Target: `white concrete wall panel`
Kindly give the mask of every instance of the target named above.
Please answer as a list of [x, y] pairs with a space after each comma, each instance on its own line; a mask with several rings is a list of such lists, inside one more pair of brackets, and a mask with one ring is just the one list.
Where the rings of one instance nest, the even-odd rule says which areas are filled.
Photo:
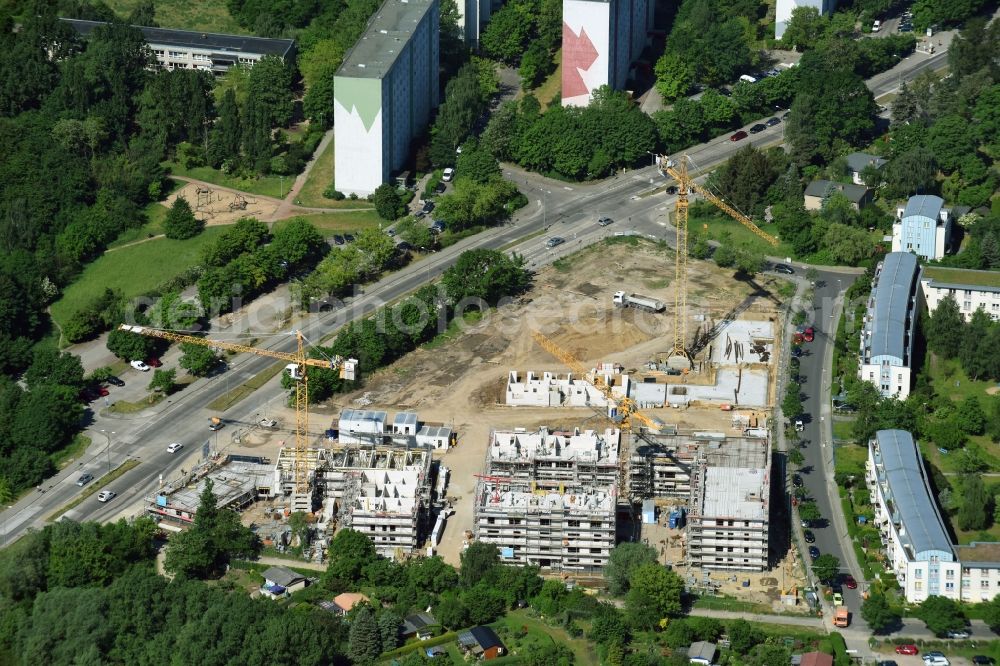
[[609, 84], [611, 49], [611, 4], [581, 0], [563, 0], [562, 102], [564, 106], [585, 106], [589, 103], [592, 91], [600, 86]]

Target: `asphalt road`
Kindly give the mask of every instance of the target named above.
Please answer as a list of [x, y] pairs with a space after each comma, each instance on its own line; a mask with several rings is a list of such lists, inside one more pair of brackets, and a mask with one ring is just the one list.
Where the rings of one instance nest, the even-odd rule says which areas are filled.
[[[155, 488], [161, 479], [173, 478], [211, 436], [216, 450], [229, 441], [231, 429], [212, 435], [207, 428], [210, 415], [247, 422], [284, 392], [273, 382], [222, 414], [211, 413], [203, 406], [265, 369], [274, 361], [248, 354], [231, 358], [228, 371], [217, 377], [199, 380], [173, 398], [136, 417], [95, 414], [89, 431], [95, 442], [79, 462], [43, 483], [44, 492], [32, 493], [0, 514], [2, 544], [18, 537], [26, 528], [43, 526], [46, 517], [79, 495], [75, 480], [83, 471], [100, 478], [100, 474], [132, 457], [141, 463], [106, 487], [120, 495], [104, 505], [91, 496], [65, 515], [76, 520], [111, 520]], [[308, 340], [319, 341], [347, 322], [366, 315], [440, 275], [465, 250], [477, 247], [508, 248], [522, 253], [536, 266], [550, 262], [608, 234], [631, 231], [672, 242], [674, 237], [664, 218], [674, 199], [652, 192], [663, 183], [651, 165], [593, 184], [566, 184], [508, 167], [507, 173], [529, 197], [529, 203], [512, 224], [476, 235], [400, 270], [345, 301], [344, 307], [332, 312], [311, 315], [301, 329]], [[780, 144], [784, 123], [738, 142], [728, 141], [728, 135], [687, 150], [695, 170], [704, 171], [719, 165], [749, 142], [757, 145]], [[933, 56], [912, 55], [891, 71], [873, 78], [869, 85], [877, 97], [896, 88], [902, 80], [912, 79], [926, 69], [944, 66], [944, 51]], [[295, 346], [292, 335], [267, 338], [257, 345], [288, 352]], [[545, 248], [545, 240], [555, 234], [568, 240], [556, 248]], [[166, 454], [166, 446], [175, 440], [186, 445], [182, 453]], [[600, 229], [595, 222], [603, 214], [616, 219], [614, 225]], [[835, 552], [832, 537], [819, 543], [828, 552]], [[101, 429], [114, 434], [106, 447]], [[127, 382], [146, 381], [136, 376], [124, 376]]]

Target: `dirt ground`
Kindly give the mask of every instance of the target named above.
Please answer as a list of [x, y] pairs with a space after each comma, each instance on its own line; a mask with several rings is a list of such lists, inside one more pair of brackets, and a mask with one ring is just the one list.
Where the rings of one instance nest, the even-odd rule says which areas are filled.
[[164, 205], [170, 208], [177, 197], [182, 196], [187, 200], [198, 219], [205, 221], [207, 226], [232, 224], [243, 217], [269, 218], [277, 210], [278, 204], [270, 199], [260, 198], [249, 195], [244, 196], [228, 190], [209, 188], [192, 183], [188, 183], [166, 198]]
[[[395, 411], [416, 411], [423, 422], [439, 422], [452, 426], [458, 435], [458, 445], [440, 456], [443, 464], [452, 470], [448, 496], [456, 499], [456, 514], [449, 519], [438, 552], [448, 561], [457, 565], [465, 530], [472, 529], [472, 502], [477, 474], [482, 471], [490, 430], [509, 427], [605, 428], [603, 417], [586, 408], [509, 408], [502, 403], [508, 370], [565, 371], [563, 365], [535, 343], [529, 332], [540, 330], [589, 368], [606, 361], [621, 363], [627, 371], [640, 368], [656, 354], [670, 350], [672, 341], [673, 253], [645, 242], [637, 246], [599, 244], [567, 258], [557, 266], [539, 270], [533, 288], [518, 303], [505, 305], [446, 342], [431, 343], [369, 377], [363, 389], [339, 398], [333, 409], [366, 407]], [[694, 317], [717, 318], [744, 301], [755, 289], [708, 262], [689, 262], [689, 336], [700, 325]], [[693, 407], [685, 410], [651, 410], [647, 413], [685, 429], [728, 430], [732, 414], [713, 409]], [[667, 313], [655, 314], [613, 308], [611, 295], [620, 288], [654, 297], [668, 304]], [[765, 298], [756, 298], [740, 318], [759, 318], [776, 313], [774, 304]], [[759, 285], [776, 293], [777, 283], [763, 276]]]

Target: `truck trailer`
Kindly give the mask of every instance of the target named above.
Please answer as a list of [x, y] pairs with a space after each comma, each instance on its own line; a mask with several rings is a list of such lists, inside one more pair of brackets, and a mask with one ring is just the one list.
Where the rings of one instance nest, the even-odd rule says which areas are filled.
[[619, 307], [632, 307], [652, 312], [660, 312], [664, 311], [665, 307], [664, 303], [654, 298], [649, 297], [636, 294], [630, 294], [623, 291], [616, 291], [613, 297], [614, 304]]

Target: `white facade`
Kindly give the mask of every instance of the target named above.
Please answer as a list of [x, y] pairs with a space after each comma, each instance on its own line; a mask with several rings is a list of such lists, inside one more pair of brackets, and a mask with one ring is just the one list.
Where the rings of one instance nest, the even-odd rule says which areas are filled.
[[929, 312], [933, 313], [942, 300], [950, 296], [954, 298], [964, 318], [968, 321], [976, 310], [981, 308], [994, 320], [1000, 320], [1000, 272], [970, 270], [925, 266], [921, 275], [921, 289]]
[[423, 447], [433, 449], [446, 449], [453, 440], [453, 429], [445, 425], [420, 422], [417, 414], [410, 412], [399, 412], [390, 421], [386, 411], [345, 409], [341, 413], [337, 422], [339, 444], [364, 445], [378, 445], [390, 442], [402, 445]]
[[342, 411], [338, 422], [339, 440], [340, 444], [375, 444], [386, 431], [387, 413], [383, 411], [361, 410], [346, 409]]
[[899, 430], [882, 430], [869, 444], [869, 455], [866, 467], [866, 479], [875, 513], [874, 523], [879, 531], [887, 558], [887, 567], [895, 574], [908, 602], [919, 603], [933, 594], [959, 600], [961, 587], [961, 566], [956, 557], [931, 491], [916, 443], [908, 432]]
[[776, 9], [775, 38], [781, 39], [787, 27], [788, 22], [791, 20], [793, 10], [800, 7], [812, 7], [817, 9], [820, 14], [827, 15], [832, 14], [837, 5], [836, 0], [777, 0]]
[[[513, 370], [509, 372], [506, 390], [506, 405], [511, 406], [554, 407], [563, 406], [568, 407], [607, 406], [608, 402], [605, 396], [590, 382], [582, 378], [576, 378], [571, 374], [562, 375], [551, 372], [542, 372], [540, 376], [531, 370], [524, 376]], [[606, 367], [595, 370], [612, 389], [612, 393], [620, 397], [627, 396], [630, 382], [628, 377]]]
[[956, 546], [955, 550], [962, 565], [961, 580], [961, 592], [960, 597], [962, 601], [973, 603], [988, 601], [992, 600], [1000, 591], [1000, 544], [993, 542], [975, 542], [965, 546]]
[[897, 221], [893, 224], [892, 245], [892, 252], [910, 252], [929, 260], [943, 258], [951, 241], [951, 227], [950, 212], [943, 208], [943, 199], [933, 195], [916, 195], [909, 199], [906, 206], [897, 209]]
[[604, 84], [616, 90], [624, 89], [632, 63], [640, 56], [646, 43], [647, 31], [652, 25], [653, 3], [648, 0], [563, 0], [562, 100], [563, 106], [585, 106], [590, 103], [592, 92]]
[[904, 399], [909, 395], [912, 381], [911, 365], [916, 324], [920, 300], [919, 269], [915, 255], [895, 252], [887, 255], [877, 267], [860, 337], [859, 362], [859, 378], [873, 384], [883, 396]]
[[412, 140], [426, 128], [433, 110], [438, 105], [439, 87], [439, 0], [386, 0], [369, 24], [365, 33], [346, 56], [334, 79], [335, 89], [334, 113], [335, 131], [335, 188], [346, 194], [369, 195], [380, 185], [389, 181], [392, 173], [401, 170], [409, 156]]

